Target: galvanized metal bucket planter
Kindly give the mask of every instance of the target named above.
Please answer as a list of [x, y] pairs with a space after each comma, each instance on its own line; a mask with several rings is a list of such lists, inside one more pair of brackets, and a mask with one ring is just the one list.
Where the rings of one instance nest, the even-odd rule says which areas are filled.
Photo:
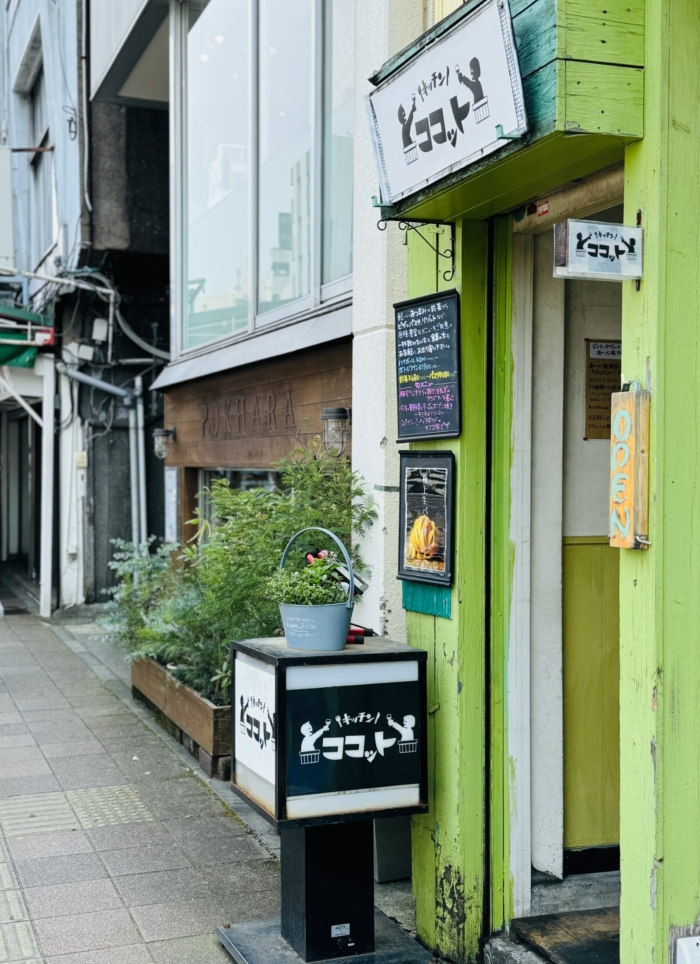
[[312, 526], [299, 531], [289, 541], [283, 553], [279, 569], [284, 567], [292, 543], [303, 533], [314, 530], [326, 534], [336, 543], [342, 552], [349, 575], [349, 592], [347, 602], [323, 605], [296, 605], [280, 603], [280, 611], [287, 643], [292, 648], [329, 651], [344, 650], [354, 606], [354, 574], [350, 557], [343, 543], [330, 531], [321, 527]]

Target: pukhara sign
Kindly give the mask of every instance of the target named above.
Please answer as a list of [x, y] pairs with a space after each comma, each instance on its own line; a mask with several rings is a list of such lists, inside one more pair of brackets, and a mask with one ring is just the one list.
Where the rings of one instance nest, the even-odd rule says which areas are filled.
[[448, 33], [422, 50], [415, 58], [385, 80], [367, 98], [371, 130], [379, 174], [382, 203], [394, 203], [452, 172], [468, 166], [526, 133], [527, 127], [522, 84], [508, 3], [504, 0], [486, 0]]

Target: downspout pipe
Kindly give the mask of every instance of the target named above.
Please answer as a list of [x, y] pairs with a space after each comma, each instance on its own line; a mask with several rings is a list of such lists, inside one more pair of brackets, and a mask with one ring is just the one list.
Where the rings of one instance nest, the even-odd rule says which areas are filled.
[[77, 368], [58, 362], [56, 368], [58, 372], [81, 383], [121, 398], [128, 410], [129, 428], [132, 541], [136, 547], [147, 542], [145, 450], [143, 394], [142, 379], [137, 376], [134, 392], [81, 372]]
[[134, 392], [136, 399], [136, 416], [138, 451], [138, 481], [140, 532], [140, 542], [142, 546], [148, 543], [148, 536], [146, 490], [146, 460], [145, 437], [145, 425], [142, 376], [137, 375], [134, 380]]

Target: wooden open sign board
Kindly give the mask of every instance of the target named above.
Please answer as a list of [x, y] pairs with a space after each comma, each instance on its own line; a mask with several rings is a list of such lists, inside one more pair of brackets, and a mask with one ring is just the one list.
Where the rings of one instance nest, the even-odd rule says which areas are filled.
[[648, 492], [649, 456], [650, 393], [645, 391], [616, 392], [612, 396], [611, 425], [610, 504], [610, 525], [609, 540], [612, 547], [631, 549], [642, 549], [648, 547]]

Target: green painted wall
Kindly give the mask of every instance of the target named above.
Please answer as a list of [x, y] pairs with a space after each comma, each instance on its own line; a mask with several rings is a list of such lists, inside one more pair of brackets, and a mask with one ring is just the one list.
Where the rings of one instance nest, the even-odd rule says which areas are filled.
[[[414, 444], [413, 448], [453, 450], [456, 460], [456, 582], [452, 591], [450, 619], [407, 611], [408, 642], [429, 651], [428, 676], [430, 813], [413, 819], [413, 876], [419, 936], [428, 946], [456, 961], [476, 960], [479, 950], [484, 900], [484, 876], [485, 651], [484, 600], [486, 398], [487, 224], [465, 223], [457, 226], [457, 276], [447, 283], [442, 276], [448, 263], [436, 257], [424, 242], [413, 233], [409, 238], [409, 298], [454, 287], [460, 289], [462, 314], [461, 342], [463, 398], [463, 430], [460, 439]], [[450, 238], [444, 233], [438, 237], [443, 247]]]
[[698, 318], [700, 295], [700, 195], [697, 184], [700, 153], [700, 102], [696, 80], [700, 32], [700, 4], [695, 0], [646, 0], [645, 139], [626, 150], [625, 220], [633, 223], [640, 209], [645, 233], [645, 276], [639, 292], [626, 284], [623, 296], [623, 369], [627, 378], [634, 378], [651, 391], [650, 492], [650, 550], [620, 552], [621, 681], [621, 849], [622, 856], [621, 963], [672, 961], [673, 939], [678, 933], [700, 933], [700, 545], [696, 534], [700, 525], [700, 392], [700, 344]]

